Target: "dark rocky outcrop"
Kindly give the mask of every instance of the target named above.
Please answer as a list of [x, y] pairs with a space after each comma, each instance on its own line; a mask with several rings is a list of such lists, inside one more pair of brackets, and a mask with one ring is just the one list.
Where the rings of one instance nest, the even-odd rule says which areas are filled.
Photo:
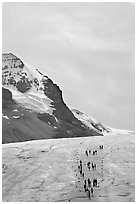
[[49, 97], [49, 98], [54, 101], [53, 102], [52, 104], [55, 108], [54, 113], [55, 117], [59, 118], [60, 120], [64, 120], [68, 122], [76, 121], [77, 119], [75, 118], [73, 114], [69, 109], [64, 102], [62, 95], [62, 91], [60, 90], [59, 86], [55, 85], [57, 84], [54, 84], [52, 80], [48, 78], [48, 80], [46, 80], [46, 84], [43, 80], [44, 87], [44, 91], [45, 95]]
[[31, 84], [27, 77], [23, 76], [17, 83], [16, 86], [17, 90], [21, 92], [21, 93], [25, 93], [26, 92], [31, 88]]
[[12, 100], [12, 95], [11, 91], [7, 90], [9, 89], [3, 88], [2, 89], [2, 108], [5, 109], [12, 109], [13, 105], [15, 105], [15, 103], [13, 99]]
[[12, 103], [13, 102], [12, 95], [11, 91], [10, 91], [7, 89], [2, 87], [2, 99], [4, 100]]

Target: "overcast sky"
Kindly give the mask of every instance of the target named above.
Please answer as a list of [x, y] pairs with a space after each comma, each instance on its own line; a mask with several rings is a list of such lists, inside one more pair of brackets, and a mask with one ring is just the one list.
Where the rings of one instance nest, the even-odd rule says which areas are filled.
[[63, 98], [69, 107], [78, 109], [92, 117], [109, 126], [117, 128], [134, 130], [134, 119], [135, 111], [134, 104], [135, 90], [134, 85], [135, 81], [134, 54], [134, 4], [130, 3], [3, 3], [3, 53], [10, 52], [16, 55], [29, 64], [34, 65], [51, 78], [56, 83], [59, 85], [63, 92]]

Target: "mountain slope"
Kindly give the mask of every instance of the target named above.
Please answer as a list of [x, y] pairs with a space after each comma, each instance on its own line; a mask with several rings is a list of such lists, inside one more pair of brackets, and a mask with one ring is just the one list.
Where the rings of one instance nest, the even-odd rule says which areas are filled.
[[26, 141], [36, 139], [58, 138], [67, 137], [89, 136], [96, 135], [102, 135], [102, 133], [96, 131], [83, 124], [80, 120], [78, 120], [64, 102], [60, 88], [48, 77], [42, 74], [38, 69], [26, 64], [20, 59], [11, 53], [2, 55], [2, 76], [3, 92], [2, 96], [3, 106], [3, 143], [22, 141]]
[[98, 122], [94, 119], [79, 111], [80, 110], [72, 109], [72, 111], [76, 118], [79, 120], [84, 124], [91, 129], [92, 129], [98, 133], [103, 132], [101, 133], [105, 133], [110, 132], [110, 128], [107, 127], [99, 122]]

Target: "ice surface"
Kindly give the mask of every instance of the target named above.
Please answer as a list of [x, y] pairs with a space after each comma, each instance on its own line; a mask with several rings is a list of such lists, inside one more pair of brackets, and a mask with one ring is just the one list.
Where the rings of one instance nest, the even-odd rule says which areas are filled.
[[[112, 135], [91, 137], [71, 138], [59, 139], [41, 140], [7, 144], [2, 145], [3, 155], [2, 162], [5, 167], [3, 170], [3, 177], [2, 184], [3, 194], [2, 196], [3, 202], [67, 202], [69, 201], [74, 202], [135, 202], [135, 135], [131, 134], [120, 134]], [[95, 177], [98, 181], [99, 187], [93, 187], [94, 194], [90, 201], [87, 195], [83, 187], [84, 180], [88, 179], [89, 177], [92, 182]], [[83, 165], [84, 179], [79, 175], [78, 166], [81, 159]], [[97, 170], [88, 170], [87, 165], [89, 161], [97, 164]], [[85, 156], [85, 150], [97, 150], [97, 155], [93, 155]], [[104, 149], [99, 149], [99, 145], [103, 145]]]

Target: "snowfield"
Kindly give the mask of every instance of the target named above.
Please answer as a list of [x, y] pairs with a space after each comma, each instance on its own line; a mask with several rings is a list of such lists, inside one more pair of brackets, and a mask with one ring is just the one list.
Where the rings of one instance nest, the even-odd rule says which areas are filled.
[[[9, 201], [10, 202], [37, 202], [60, 201], [69, 201], [73, 202], [77, 201], [90, 202], [131, 202], [135, 201], [135, 142], [134, 144], [135, 136], [132, 132], [126, 134], [121, 132], [114, 135], [108, 134], [105, 136], [88, 137], [60, 139], [41, 140], [18, 143], [3, 144], [3, 160], [2, 158], [3, 167], [2, 198], [3, 202]], [[89, 199], [83, 187], [84, 185], [84, 180], [87, 180], [88, 178], [92, 181], [97, 178], [98, 183], [98, 187], [93, 187], [94, 192], [92, 197]], [[87, 162], [95, 163], [97, 167], [97, 170], [88, 169]], [[78, 167], [80, 160], [82, 161], [82, 166], [84, 174], [84, 178], [80, 175]], [[97, 149], [97, 155], [90, 154], [86, 157], [85, 150], [91, 150], [91, 152]], [[103, 145], [103, 149], [99, 149], [99, 145]]]
[[48, 114], [52, 115], [53, 111], [54, 110], [56, 109], [51, 105], [52, 100], [45, 95], [40, 91], [39, 92], [34, 90], [33, 89], [32, 87], [31, 90], [26, 93], [22, 93], [18, 91], [14, 88], [9, 87], [7, 86], [3, 86], [12, 92], [12, 95], [15, 102], [16, 102], [23, 107], [27, 109], [30, 109], [36, 112], [41, 113], [50, 113]]

